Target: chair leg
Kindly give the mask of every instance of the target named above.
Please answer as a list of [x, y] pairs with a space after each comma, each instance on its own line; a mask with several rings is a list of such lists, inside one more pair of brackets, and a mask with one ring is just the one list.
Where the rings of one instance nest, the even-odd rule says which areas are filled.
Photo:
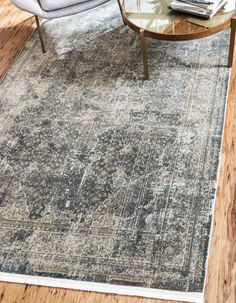
[[39, 20], [38, 16], [35, 15], [35, 18], [37, 26], [38, 33], [42, 49], [42, 52], [45, 53], [46, 53], [45, 47], [41, 31]]

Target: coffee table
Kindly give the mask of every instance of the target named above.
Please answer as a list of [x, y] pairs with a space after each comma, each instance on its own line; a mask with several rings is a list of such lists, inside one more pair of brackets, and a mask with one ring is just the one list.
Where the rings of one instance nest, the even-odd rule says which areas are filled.
[[211, 19], [207, 20], [199, 17], [195, 17], [187, 14], [176, 12], [168, 8], [169, 0], [118, 0], [124, 23], [128, 25], [133, 30], [139, 34], [141, 39], [141, 45], [144, 69], [144, 79], [149, 79], [147, 46], [146, 41], [146, 37], [150, 37], [156, 39], [177, 41], [190, 40], [202, 38], [212, 35], [225, 29], [231, 27], [230, 44], [228, 62], [228, 67], [232, 66], [236, 29], [236, 0], [229, 0], [225, 7]]

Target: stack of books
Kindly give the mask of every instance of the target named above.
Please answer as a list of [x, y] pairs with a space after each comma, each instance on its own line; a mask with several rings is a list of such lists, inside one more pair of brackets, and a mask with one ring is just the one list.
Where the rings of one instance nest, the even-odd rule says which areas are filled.
[[220, 9], [224, 7], [227, 2], [227, 0], [172, 0], [169, 5], [172, 10], [183, 12], [202, 17], [209, 19], [213, 17]]

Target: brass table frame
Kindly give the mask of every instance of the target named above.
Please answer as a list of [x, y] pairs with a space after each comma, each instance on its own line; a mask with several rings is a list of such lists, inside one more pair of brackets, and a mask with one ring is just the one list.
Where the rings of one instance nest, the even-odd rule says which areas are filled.
[[[234, 17], [231, 19], [230, 28], [231, 26], [230, 41], [229, 49], [228, 62], [228, 67], [230, 68], [232, 67], [234, 51], [236, 40], [236, 17]], [[143, 59], [144, 75], [144, 79], [147, 80], [149, 79], [148, 57], [147, 52], [147, 45], [145, 35], [145, 31], [142, 29], [140, 29], [140, 35], [142, 54]]]
[[162, 40], [177, 41], [192, 40], [207, 37], [224, 30], [225, 29], [231, 27], [230, 42], [228, 60], [228, 67], [232, 67], [234, 51], [236, 40], [236, 17], [235, 15], [231, 17], [223, 23], [213, 28], [206, 29], [201, 32], [195, 32], [188, 34], [176, 34], [157, 33], [146, 30], [137, 26], [130, 22], [123, 10], [123, 4], [125, 0], [117, 0], [120, 10], [121, 14], [124, 24], [129, 26], [129, 27], [140, 35], [141, 47], [142, 57], [143, 61], [144, 75], [144, 79], [147, 80], [149, 79], [148, 55], [147, 45], [146, 41], [146, 37], [150, 37], [156, 39]]
[[233, 17], [231, 20], [231, 26], [230, 24], [231, 28], [230, 41], [229, 53], [228, 62], [228, 66], [231, 67], [232, 67], [234, 51], [236, 39], [236, 17]]

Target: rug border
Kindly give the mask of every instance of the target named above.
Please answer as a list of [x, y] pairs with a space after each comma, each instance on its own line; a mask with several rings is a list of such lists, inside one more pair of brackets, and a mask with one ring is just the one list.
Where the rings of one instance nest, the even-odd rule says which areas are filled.
[[203, 293], [191, 292], [187, 292], [173, 291], [158, 289], [146, 288], [141, 287], [129, 286], [111, 284], [92, 282], [71, 280], [69, 279], [54, 278], [48, 277], [37, 276], [0, 272], [0, 281], [3, 282], [26, 284], [41, 286], [62, 288], [69, 289], [85, 291], [89, 291], [105, 293], [121, 295], [142, 297], [158, 299], [167, 300], [172, 300], [184, 302], [195, 303], [203, 303]]

